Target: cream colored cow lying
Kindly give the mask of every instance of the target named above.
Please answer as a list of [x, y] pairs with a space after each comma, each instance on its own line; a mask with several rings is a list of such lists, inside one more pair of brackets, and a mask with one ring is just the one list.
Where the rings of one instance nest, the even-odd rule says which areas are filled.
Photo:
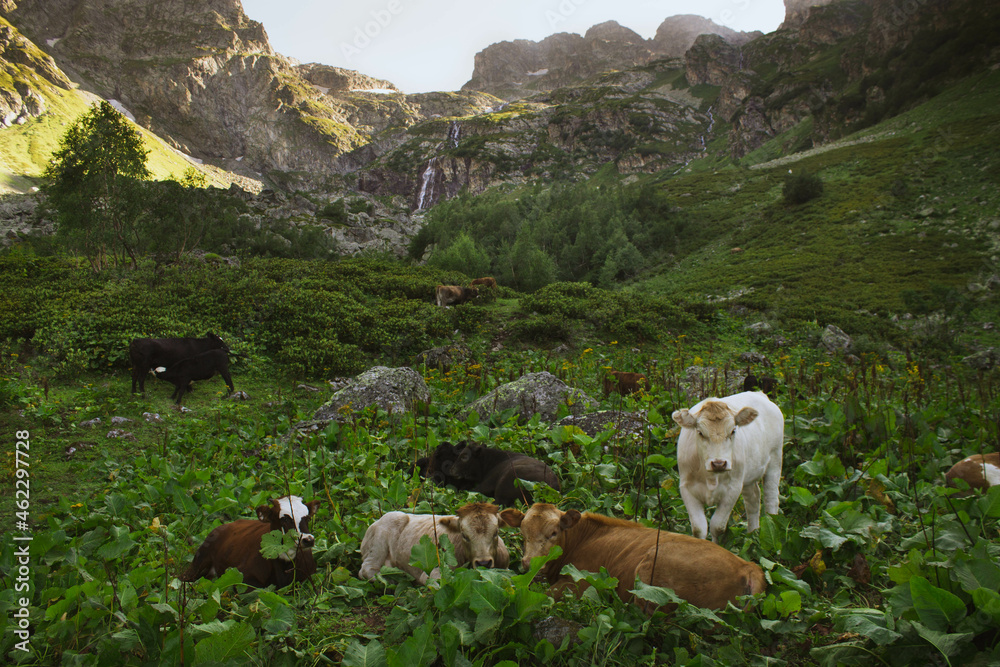
[[476, 567], [491, 567], [506, 568], [509, 564], [509, 553], [498, 533], [500, 519], [495, 505], [480, 502], [468, 504], [457, 510], [456, 515], [420, 515], [394, 511], [385, 514], [368, 528], [362, 541], [361, 550], [363, 561], [359, 574], [361, 579], [373, 579], [383, 566], [391, 566], [405, 571], [423, 585], [428, 579], [440, 577], [438, 567], [429, 574], [409, 564], [412, 548], [418, 544], [422, 536], [427, 535], [436, 546], [441, 535], [447, 535], [454, 546], [459, 566], [470, 562]]
[[680, 492], [688, 512], [694, 537], [704, 538], [709, 535], [704, 506], [715, 505], [716, 509], [710, 524], [711, 539], [717, 543], [725, 531], [733, 508], [742, 492], [748, 520], [748, 532], [759, 528], [761, 490], [757, 484], [763, 480], [764, 507], [767, 514], [776, 514], [778, 510], [778, 483], [781, 475], [784, 419], [780, 409], [762, 392], [744, 392], [720, 399], [709, 398], [688, 409], [675, 410], [671, 418], [682, 427], [678, 442], [678, 464], [680, 476]]

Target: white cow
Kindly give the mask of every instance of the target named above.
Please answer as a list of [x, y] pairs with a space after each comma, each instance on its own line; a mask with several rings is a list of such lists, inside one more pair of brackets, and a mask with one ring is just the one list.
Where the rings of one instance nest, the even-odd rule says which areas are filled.
[[764, 509], [769, 514], [776, 514], [778, 510], [778, 485], [781, 474], [784, 419], [781, 410], [762, 392], [744, 392], [720, 399], [708, 398], [689, 409], [675, 411], [671, 418], [682, 427], [678, 442], [678, 464], [680, 476], [680, 492], [688, 512], [694, 537], [704, 538], [709, 535], [704, 506], [715, 505], [716, 510], [711, 519], [711, 539], [717, 543], [727, 528], [729, 517], [737, 500], [742, 492], [748, 518], [748, 533], [759, 528], [761, 494], [758, 482], [763, 479]]
[[422, 585], [429, 579], [441, 576], [437, 567], [429, 574], [409, 564], [412, 548], [418, 544], [422, 536], [427, 535], [436, 546], [441, 535], [447, 535], [454, 546], [459, 566], [470, 562], [477, 567], [493, 567], [506, 568], [509, 564], [509, 553], [498, 533], [500, 519], [496, 505], [481, 502], [468, 504], [457, 510], [456, 515], [418, 515], [395, 511], [386, 513], [368, 528], [362, 541], [361, 550], [363, 561], [358, 578], [373, 579], [383, 566], [392, 566], [407, 572]]

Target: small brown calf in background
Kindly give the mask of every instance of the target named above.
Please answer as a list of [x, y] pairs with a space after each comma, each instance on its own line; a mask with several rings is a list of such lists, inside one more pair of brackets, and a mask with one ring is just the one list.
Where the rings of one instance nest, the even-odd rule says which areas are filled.
[[481, 277], [483, 278], [478, 278], [471, 281], [470, 285], [474, 287], [482, 286], [489, 289], [493, 289], [497, 288], [497, 284], [494, 278], [490, 277]]
[[649, 387], [646, 376], [640, 373], [613, 371], [608, 372], [611, 377], [605, 377], [603, 381], [603, 390], [605, 400], [612, 392], [616, 392], [623, 396], [641, 392]]

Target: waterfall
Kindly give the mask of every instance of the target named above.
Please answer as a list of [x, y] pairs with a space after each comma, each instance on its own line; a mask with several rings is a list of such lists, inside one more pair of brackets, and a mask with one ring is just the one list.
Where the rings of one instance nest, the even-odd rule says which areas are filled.
[[426, 204], [432, 203], [434, 184], [434, 178], [436, 174], [436, 157], [432, 157], [428, 162], [423, 172], [421, 187], [418, 196], [417, 210], [423, 210]]
[[[712, 107], [710, 106], [707, 112], [709, 119], [709, 124], [707, 129], [706, 134], [711, 134], [714, 126], [714, 116], [712, 112]], [[700, 142], [703, 150], [707, 150], [705, 135], [700, 135]]]
[[458, 147], [461, 134], [461, 125], [456, 121], [451, 121], [448, 132], [448, 139], [451, 143], [452, 148], [456, 148]]

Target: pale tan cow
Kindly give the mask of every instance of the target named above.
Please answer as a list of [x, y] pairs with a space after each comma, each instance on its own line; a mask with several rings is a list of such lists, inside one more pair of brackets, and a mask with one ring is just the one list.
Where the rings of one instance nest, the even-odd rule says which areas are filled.
[[621, 519], [575, 510], [561, 511], [551, 504], [536, 503], [524, 514], [514, 508], [501, 511], [501, 519], [509, 525], [519, 526], [524, 540], [523, 567], [528, 568], [532, 558], [547, 555], [555, 544], [562, 548], [562, 556], [546, 564], [542, 572], [552, 586], [553, 593], [558, 596], [565, 587], [576, 587], [578, 593], [586, 587], [586, 583], [575, 584], [569, 576], [559, 575], [563, 565], [570, 564], [581, 570], [596, 572], [602, 567], [618, 580], [617, 593], [625, 601], [632, 600], [636, 576], [644, 583], [673, 589], [679, 597], [701, 607], [716, 609], [724, 607], [738, 596], [763, 592], [767, 586], [760, 566], [742, 559], [717, 544], [689, 536], [659, 530]]
[[506, 568], [509, 564], [509, 552], [498, 533], [500, 519], [495, 505], [479, 502], [466, 505], [457, 510], [456, 515], [420, 515], [394, 511], [385, 514], [367, 529], [361, 545], [362, 563], [358, 578], [373, 579], [384, 566], [392, 566], [407, 572], [422, 585], [430, 578], [438, 578], [440, 574], [437, 568], [429, 574], [409, 564], [413, 547], [419, 543], [422, 536], [427, 535], [435, 545], [439, 545], [440, 535], [447, 535], [455, 548], [455, 554], [459, 565], [471, 563], [476, 567], [488, 567]]
[[[731, 512], [742, 493], [750, 532], [759, 529], [762, 483], [765, 512], [775, 515], [779, 510], [779, 483], [782, 467], [784, 418], [780, 409], [761, 392], [743, 392], [728, 397], [705, 399], [691, 408], [674, 411], [672, 419], [682, 427], [678, 438], [677, 455], [680, 480], [679, 490], [689, 515], [694, 536], [719, 542], [726, 530]], [[712, 505], [716, 508], [709, 525], [704, 508]]]

